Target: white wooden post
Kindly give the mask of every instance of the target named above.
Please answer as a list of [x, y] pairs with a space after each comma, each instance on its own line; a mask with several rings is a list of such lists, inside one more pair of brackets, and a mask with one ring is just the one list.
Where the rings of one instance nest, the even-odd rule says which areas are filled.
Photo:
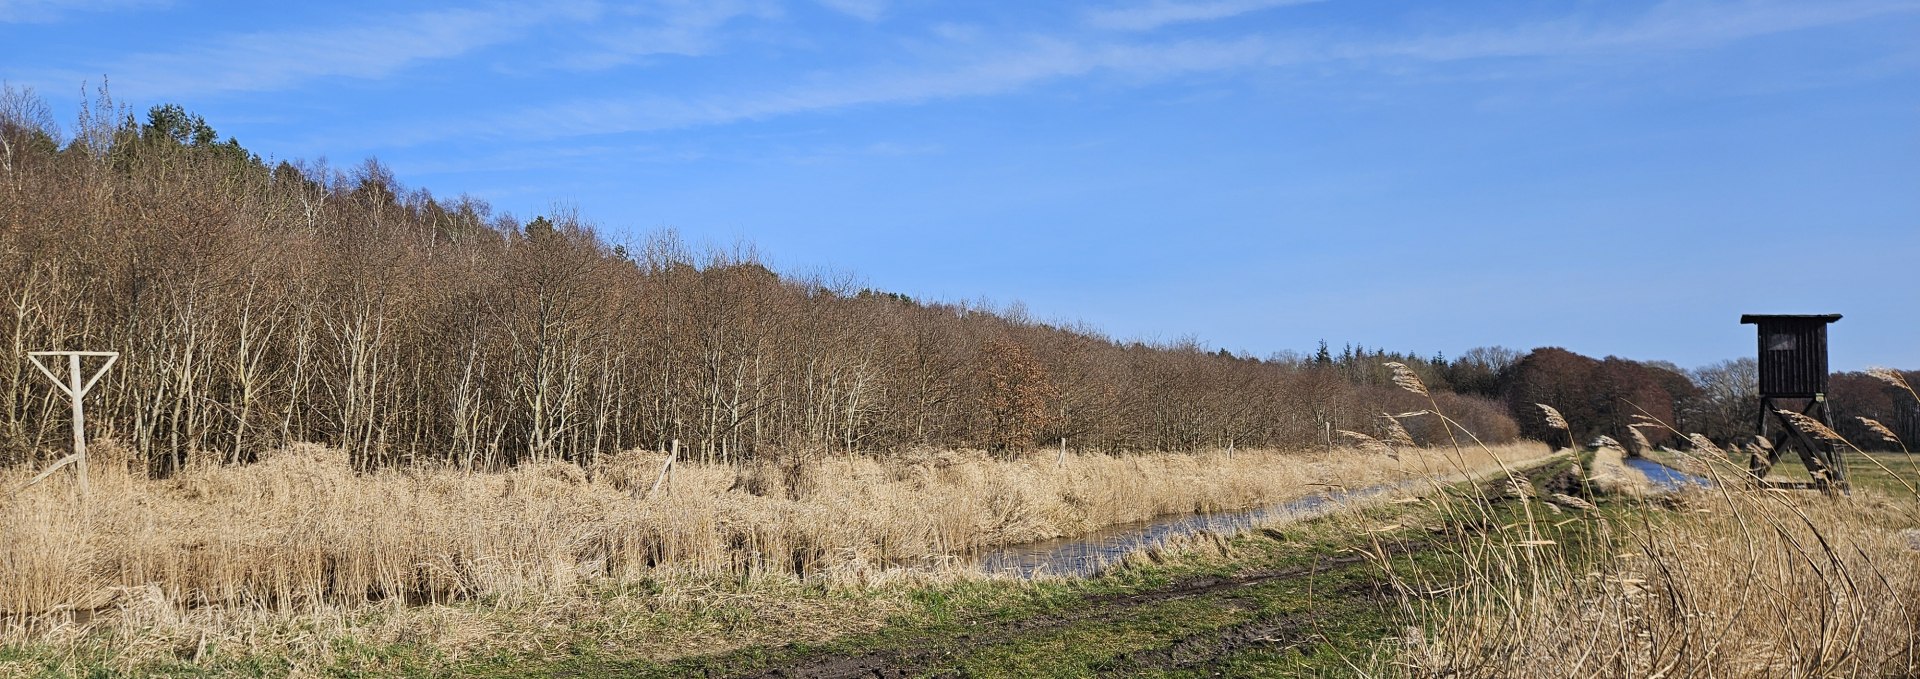
[[[27, 485], [39, 481], [54, 469], [70, 463], [75, 465], [80, 493], [84, 498], [90, 491], [88, 473], [83, 398], [115, 363], [120, 355], [116, 352], [70, 351], [30, 351], [27, 358], [62, 391], [70, 396], [72, 414], [73, 454], [58, 462]], [[42, 362], [42, 357], [67, 357], [67, 377], [64, 381]], [[93, 375], [83, 377], [82, 357], [103, 357], [107, 359]]]
[[81, 367], [79, 354], [69, 355], [70, 364], [68, 393], [72, 395], [71, 402], [73, 440], [73, 453], [77, 458], [76, 462], [79, 488], [83, 498], [90, 492], [82, 399], [83, 394], [80, 375]]
[[643, 499], [648, 499], [661, 490], [663, 486], [667, 484], [674, 464], [679, 454], [680, 444], [676, 438], [671, 441], [670, 453], [655, 482]]
[[1060, 440], [1060, 445], [1057, 466], [1063, 468], [1065, 463], [1065, 459], [1067, 452], [1066, 438], [1062, 437]]

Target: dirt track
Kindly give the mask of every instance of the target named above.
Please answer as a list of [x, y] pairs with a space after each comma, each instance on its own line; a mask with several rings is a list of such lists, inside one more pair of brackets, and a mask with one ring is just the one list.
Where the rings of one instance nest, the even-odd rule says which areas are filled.
[[[1348, 553], [1305, 566], [1254, 572], [1230, 577], [1197, 577], [1135, 594], [1088, 597], [1070, 615], [1050, 614], [975, 626], [965, 633], [942, 637], [919, 637], [905, 640], [895, 647], [854, 655], [797, 658], [773, 667], [731, 676], [767, 678], [844, 679], [875, 677], [941, 676], [954, 672], [946, 667], [980, 650], [1015, 643], [1070, 627], [1121, 626], [1139, 616], [1139, 610], [1178, 601], [1203, 599], [1218, 605], [1256, 611], [1259, 605], [1243, 591], [1280, 582], [1307, 583], [1320, 576], [1366, 567], [1369, 557]], [[1210, 665], [1222, 657], [1256, 646], [1283, 648], [1299, 643], [1316, 633], [1318, 614], [1310, 610], [1274, 615], [1258, 615], [1238, 624], [1176, 637], [1158, 647], [1118, 654], [1110, 658], [1102, 669], [1110, 671], [1193, 668]], [[1378, 601], [1381, 592], [1378, 586], [1348, 586], [1321, 594], [1328, 599]], [[1386, 555], [1396, 556], [1431, 548], [1431, 543], [1382, 544]]]
[[[1351, 673], [1356, 652], [1364, 659], [1377, 645], [1403, 633], [1403, 597], [1448, 590], [1461, 574], [1455, 543], [1522, 518], [1507, 482], [1488, 479], [1479, 485], [1494, 514], [1447, 515], [1422, 504], [1382, 507], [1366, 522], [1391, 528], [1354, 532], [1350, 526], [1332, 526], [1330, 530], [1259, 531], [1244, 538], [1233, 555], [1202, 576], [1194, 572], [1152, 585], [1151, 575], [1099, 593], [1072, 594], [1070, 590], [1021, 602], [958, 605], [953, 614], [912, 619], [877, 632], [814, 646], [758, 647], [656, 667], [674, 676], [834, 678], [952, 676], [1125, 676], [1145, 674], [1216, 676], [1316, 676]], [[1529, 468], [1527, 475], [1541, 492], [1582, 493], [1578, 466], [1557, 458]], [[1565, 534], [1569, 546], [1580, 538]]]

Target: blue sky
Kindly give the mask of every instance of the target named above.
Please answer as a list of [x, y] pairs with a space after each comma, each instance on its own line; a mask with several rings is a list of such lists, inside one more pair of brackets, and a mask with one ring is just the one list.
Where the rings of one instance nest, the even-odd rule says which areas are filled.
[[355, 163], [376, 156], [410, 186], [479, 197], [522, 218], [572, 207], [616, 242], [671, 228], [695, 244], [751, 243], [780, 271], [850, 273], [865, 285], [935, 299], [1019, 302], [1037, 319], [1086, 322], [1119, 339], [1195, 339], [1246, 354], [1310, 350], [1319, 339], [1453, 355], [1477, 345], [1543, 346], [1695, 365], [1751, 354], [1755, 342], [1741, 312], [1846, 313], [1832, 335], [1836, 368], [1920, 363], [1920, 0], [1672, 1], [1103, 0], [1081, 4], [861, 0], [596, 3], [205, 3], [129, 0], [0, 0], [0, 79], [37, 90], [71, 121], [84, 82], [109, 77], [114, 95], [137, 109], [178, 102], [263, 157]]

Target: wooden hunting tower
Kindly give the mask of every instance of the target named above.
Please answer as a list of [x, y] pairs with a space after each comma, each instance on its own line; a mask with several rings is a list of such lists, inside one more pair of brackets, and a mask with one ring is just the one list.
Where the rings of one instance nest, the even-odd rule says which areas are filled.
[[1758, 325], [1759, 432], [1772, 445], [1752, 459], [1749, 468], [1757, 482], [1764, 478], [1788, 447], [1794, 448], [1812, 477], [1812, 483], [1760, 483], [1777, 487], [1810, 487], [1826, 490], [1847, 488], [1846, 467], [1833, 442], [1794, 426], [1782, 410], [1791, 410], [1815, 419], [1831, 429], [1833, 424], [1826, 397], [1829, 382], [1827, 326], [1841, 318], [1839, 314], [1811, 315], [1742, 315], [1740, 323]]

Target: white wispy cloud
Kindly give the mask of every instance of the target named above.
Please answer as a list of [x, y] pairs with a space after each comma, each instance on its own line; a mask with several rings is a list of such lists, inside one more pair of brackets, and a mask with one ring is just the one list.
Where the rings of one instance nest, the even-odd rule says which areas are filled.
[[1545, 56], [1596, 53], [1629, 49], [1689, 49], [1708, 48], [1750, 38], [1855, 22], [1887, 15], [1920, 12], [1920, 0], [1837, 0], [1818, 3], [1764, 2], [1666, 2], [1631, 20], [1608, 25], [1573, 19], [1537, 22], [1511, 28], [1422, 37], [1398, 41], [1343, 45], [1330, 53], [1332, 57], [1400, 56], [1433, 61], [1446, 61], [1477, 58]]
[[703, 56], [719, 50], [722, 30], [729, 24], [743, 18], [774, 18], [780, 14], [780, 6], [765, 0], [674, 0], [667, 2], [623, 6], [609, 13], [611, 26], [589, 34], [584, 38], [585, 46], [562, 59], [558, 66], [576, 69], [601, 69], [624, 65], [655, 55]]
[[1779, 3], [1668, 3], [1628, 21], [1605, 24], [1572, 20], [1528, 24], [1503, 30], [1372, 40], [1339, 39], [1320, 35], [1269, 35], [1172, 41], [1117, 41], [1036, 38], [987, 46], [968, 44], [965, 58], [912, 68], [827, 75], [780, 87], [744, 88], [735, 91], [589, 98], [518, 110], [460, 126], [440, 126], [399, 134], [392, 143], [410, 144], [463, 136], [548, 138], [657, 131], [721, 125], [868, 106], [909, 105], [948, 99], [1001, 95], [1055, 81], [1109, 75], [1140, 82], [1154, 82], [1199, 73], [1323, 63], [1358, 64], [1382, 58], [1445, 62], [1498, 57], [1548, 58], [1603, 52], [1706, 48], [1748, 38], [1864, 20], [1889, 14], [1920, 11], [1920, 0], [1861, 0], [1808, 6]]
[[63, 20], [73, 15], [111, 11], [122, 11], [163, 7], [171, 4], [169, 0], [0, 0], [0, 23], [49, 23]]
[[1095, 28], [1125, 31], [1149, 31], [1175, 24], [1221, 20], [1253, 12], [1286, 6], [1314, 3], [1324, 0], [1153, 0], [1148, 3], [1092, 10], [1085, 14], [1086, 22]]
[[1160, 79], [1190, 73], [1259, 65], [1274, 65], [1303, 58], [1298, 50], [1259, 39], [1232, 41], [1188, 41], [1157, 45], [1106, 45], [1087, 47], [1065, 41], [1036, 39], [1020, 48], [937, 71], [919, 70], [873, 73], [765, 90], [688, 96], [648, 96], [590, 98], [525, 109], [463, 125], [415, 129], [388, 141], [403, 145], [467, 136], [541, 139], [682, 129], [752, 121], [865, 106], [907, 104], [1004, 94], [1049, 81], [1077, 77], [1105, 71], [1133, 78]]
[[886, 14], [889, 4], [888, 0], [817, 0], [821, 5], [840, 13], [870, 22], [879, 20]]
[[[555, 20], [586, 20], [598, 12], [594, 3], [566, 3], [493, 6], [489, 8], [429, 11], [395, 16], [372, 16], [355, 25], [314, 29], [246, 33], [219, 38], [179, 51], [133, 55], [106, 68], [120, 93], [180, 97], [212, 92], [255, 92], [287, 89], [316, 78], [331, 77], [377, 79], [421, 62], [459, 57], [478, 49], [515, 40], [536, 25]], [[65, 79], [76, 82], [85, 74], [59, 74]]]
[[477, 123], [463, 130], [421, 130], [425, 137], [409, 140], [418, 141], [468, 134], [545, 138], [598, 134], [655, 131], [731, 123], [871, 104], [920, 102], [940, 99], [998, 94], [1046, 79], [1081, 74], [1098, 66], [1100, 56], [1062, 42], [1047, 41], [1021, 51], [935, 73], [919, 71], [876, 74], [749, 93], [725, 93], [700, 96], [647, 96], [586, 99], [524, 110]]

